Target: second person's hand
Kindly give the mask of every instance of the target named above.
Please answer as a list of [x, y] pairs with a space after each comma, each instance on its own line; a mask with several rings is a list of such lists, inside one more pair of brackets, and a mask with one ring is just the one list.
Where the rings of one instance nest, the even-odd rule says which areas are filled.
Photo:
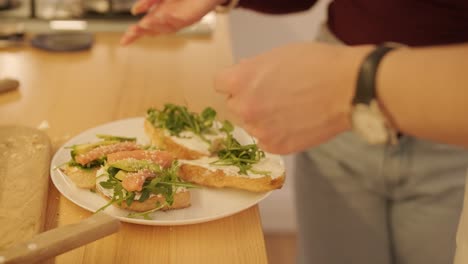
[[258, 139], [260, 147], [267, 151], [280, 154], [284, 154], [301, 151], [330, 139], [341, 132], [348, 130], [351, 126], [350, 118], [351, 104], [354, 93], [357, 74], [360, 63], [371, 47], [365, 46], [354, 48], [314, 43], [304, 43], [285, 46], [243, 61], [219, 73], [215, 83], [215, 89], [227, 96], [226, 104], [234, 122], [245, 128], [250, 134]]
[[132, 14], [136, 15], [138, 14], [147, 13], [137, 24], [130, 27], [123, 36], [120, 41], [122, 45], [128, 45], [144, 35], [149, 35], [153, 36], [163, 34], [173, 33], [200, 20], [206, 14], [211, 11], [218, 5], [226, 0], [139, 0], [132, 8]]

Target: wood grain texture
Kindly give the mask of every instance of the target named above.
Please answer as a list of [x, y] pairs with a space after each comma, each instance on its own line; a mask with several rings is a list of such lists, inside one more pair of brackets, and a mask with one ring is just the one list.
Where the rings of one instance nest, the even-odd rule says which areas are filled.
[[[217, 110], [221, 118], [227, 118], [223, 96], [216, 94], [213, 88], [213, 77], [216, 72], [232, 63], [227, 22], [224, 17], [220, 17], [214, 34], [211, 38], [188, 39], [177, 37], [146, 38], [129, 47], [118, 46], [119, 34], [100, 34], [96, 36], [96, 43], [90, 51], [63, 54], [46, 52], [28, 48], [0, 53], [0, 77], [10, 76], [19, 80], [21, 85], [17, 91], [0, 95], [0, 123], [11, 123], [36, 126], [46, 119], [51, 127], [47, 130], [55, 149], [67, 139], [86, 129], [104, 123], [119, 119], [144, 115], [147, 108], [153, 106], [159, 107], [168, 102], [187, 105], [197, 112], [210, 105]], [[258, 210], [256, 206], [233, 216], [202, 224], [172, 227], [157, 227], [128, 224], [124, 223], [118, 233], [58, 256], [54, 263], [239, 263], [268, 263]], [[61, 196], [51, 183], [49, 191], [46, 228], [53, 228], [85, 219], [91, 214]]]
[[296, 263], [297, 255], [297, 233], [265, 233], [265, 242], [268, 255], [269, 264], [275, 264]]
[[77, 223], [63, 226], [43, 232], [22, 243], [16, 244], [4, 251], [0, 251], [0, 255], [3, 259], [5, 263], [14, 264], [39, 262], [50, 258], [106, 236], [113, 233], [117, 232], [120, 226], [120, 221], [114, 217], [101, 212]]

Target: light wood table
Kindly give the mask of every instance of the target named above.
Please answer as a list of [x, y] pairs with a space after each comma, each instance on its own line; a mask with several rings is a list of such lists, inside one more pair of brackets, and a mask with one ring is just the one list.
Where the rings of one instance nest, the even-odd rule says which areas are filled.
[[[97, 34], [94, 47], [89, 51], [74, 53], [51, 53], [28, 47], [0, 51], [0, 77], [13, 77], [18, 79], [22, 85], [18, 91], [0, 95], [0, 124], [16, 124], [37, 127], [43, 120], [49, 123], [48, 133], [55, 147], [82, 131], [100, 124], [127, 117], [144, 116], [146, 109], [152, 106], [160, 107], [167, 102], [185, 104], [197, 112], [208, 106], [214, 107], [223, 119], [226, 112], [223, 106], [223, 97], [213, 91], [213, 76], [217, 70], [229, 65], [232, 61], [226, 19], [220, 18], [214, 34], [211, 38], [190, 39], [179, 37], [166, 37], [154, 39], [145, 39], [129, 47], [118, 46], [119, 34]], [[236, 263], [266, 263], [266, 252], [258, 208], [256, 206], [227, 218], [201, 224], [169, 227], [136, 225], [123, 223], [118, 233], [59, 256], [55, 259], [56, 263]], [[47, 229], [79, 221], [89, 216], [89, 212], [77, 206], [62, 196], [50, 182], [46, 225]]]

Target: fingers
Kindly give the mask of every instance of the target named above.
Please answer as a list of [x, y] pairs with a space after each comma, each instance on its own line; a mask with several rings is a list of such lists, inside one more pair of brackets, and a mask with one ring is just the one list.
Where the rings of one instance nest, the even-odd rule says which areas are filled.
[[172, 33], [177, 31], [186, 25], [183, 20], [170, 13], [159, 12], [158, 8], [155, 8], [142, 19], [138, 24], [142, 28], [156, 31], [162, 33]]
[[[140, 0], [132, 7], [131, 14], [136, 14], [147, 13], [138, 23], [138, 29], [133, 28], [124, 35], [121, 40], [122, 44], [127, 45], [144, 35], [154, 32], [158, 34], [166, 34], [173, 33], [200, 20], [205, 15], [210, 11], [214, 9], [218, 3], [216, 0], [198, 0], [194, 1], [174, 0]], [[148, 31], [142, 31], [141, 29], [150, 30]]]
[[137, 25], [133, 25], [127, 30], [120, 40], [120, 44], [123, 45], [128, 45], [144, 35], [149, 35], [154, 36], [159, 34], [160, 33], [154, 30], [150, 30], [142, 28]]
[[162, 1], [160, 0], [141, 0], [132, 7], [132, 14], [138, 14], [148, 12], [138, 23], [138, 24], [130, 27], [122, 37], [120, 41], [120, 45], [128, 45], [144, 35], [148, 35], [155, 36], [155, 35], [171, 33], [175, 32], [184, 26], [183, 20], [179, 19], [173, 15], [165, 12], [160, 12], [160, 6], [156, 5]]
[[137, 15], [142, 13], [147, 12], [157, 3], [161, 1], [162, 0], [140, 0], [133, 5], [131, 9], [131, 13], [134, 15]]
[[214, 88], [218, 93], [226, 95], [227, 98], [226, 103], [227, 110], [231, 113], [234, 118], [240, 125], [245, 126], [254, 121], [257, 116], [258, 106], [252, 97], [251, 94], [252, 87], [251, 86], [253, 82], [249, 81], [250, 75], [246, 72], [248, 72], [243, 65], [234, 65], [219, 72], [215, 77], [214, 84]]
[[233, 95], [237, 93], [238, 89], [241, 84], [241, 78], [237, 71], [236, 66], [232, 66], [230, 67], [225, 69], [221, 71], [215, 76], [215, 80], [214, 87], [216, 92], [227, 95], [228, 97], [232, 97]]
[[165, 16], [149, 14], [144, 18], [136, 25], [131, 26], [127, 31], [122, 37], [120, 41], [121, 45], [127, 45], [133, 42], [139, 38], [145, 35], [155, 36], [161, 34], [173, 33], [178, 30], [181, 26], [182, 22], [177, 18], [168, 14], [164, 15]]

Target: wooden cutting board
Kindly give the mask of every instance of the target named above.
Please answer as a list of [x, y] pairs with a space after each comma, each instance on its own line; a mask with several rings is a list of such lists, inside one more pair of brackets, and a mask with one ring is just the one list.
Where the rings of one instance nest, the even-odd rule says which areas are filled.
[[50, 141], [46, 134], [36, 129], [16, 126], [0, 126], [0, 250], [7, 248], [14, 244], [30, 239], [41, 231], [44, 225], [48, 187], [48, 182], [51, 150]]

